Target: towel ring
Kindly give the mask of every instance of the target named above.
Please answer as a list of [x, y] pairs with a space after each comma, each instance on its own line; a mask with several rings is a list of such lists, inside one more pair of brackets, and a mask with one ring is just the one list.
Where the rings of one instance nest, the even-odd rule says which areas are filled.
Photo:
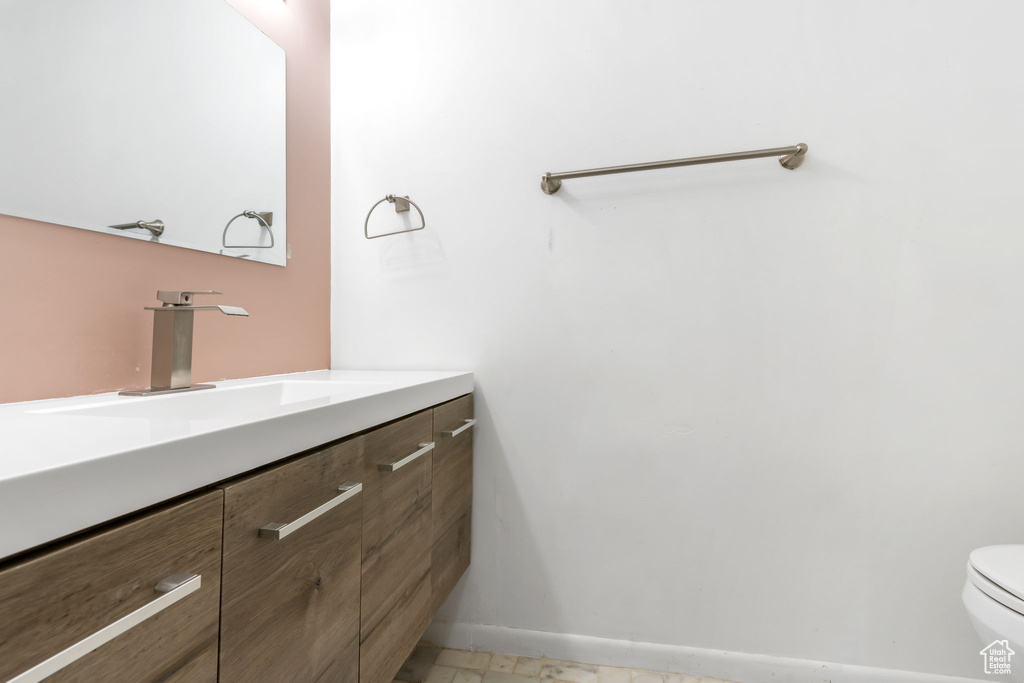
[[[258, 212], [250, 210], [246, 210], [230, 219], [226, 225], [222, 234], [222, 248], [247, 249], [253, 248], [258, 249], [269, 249], [274, 247], [275, 243], [274, 233], [271, 228], [273, 221], [273, 212]], [[271, 237], [271, 241], [270, 245], [228, 245], [226, 242], [226, 235], [231, 224], [238, 218], [243, 216], [247, 218], [256, 218], [262, 226], [266, 228]]]
[[[425, 218], [419, 206], [407, 196], [403, 197], [389, 194], [374, 204], [368, 213], [364, 222], [364, 236], [368, 239], [376, 239], [382, 237], [421, 230], [425, 228]], [[405, 229], [373, 236], [371, 237], [368, 232], [368, 223], [369, 219], [376, 207], [385, 201], [395, 204], [395, 210], [397, 214], [410, 211], [410, 205], [415, 208], [419, 214], [421, 221], [421, 226], [415, 228]]]

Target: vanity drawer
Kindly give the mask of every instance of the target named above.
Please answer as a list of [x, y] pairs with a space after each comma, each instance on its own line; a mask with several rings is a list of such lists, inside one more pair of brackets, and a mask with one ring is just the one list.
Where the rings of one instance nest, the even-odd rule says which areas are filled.
[[360, 683], [390, 683], [428, 625], [431, 604], [430, 563], [431, 535], [432, 410], [427, 410], [367, 433], [363, 460], [364, 504], [362, 549], [362, 607], [361, 616]]
[[54, 657], [71, 662], [45, 679], [49, 682], [66, 681], [117, 683], [136, 683], [148, 681], [216, 682], [223, 494], [217, 490], [145, 515], [0, 568], [0, 680], [41, 680], [40, 676], [20, 676]]
[[470, 394], [438, 406], [434, 408], [433, 439], [436, 445], [432, 455], [432, 556], [431, 571], [432, 593], [432, 614], [441, 606], [469, 565], [472, 503], [474, 407], [473, 398]]
[[288, 681], [330, 681], [334, 683], [354, 683], [358, 680], [361, 540], [363, 500], [361, 477], [363, 438], [358, 436], [225, 486], [224, 564], [221, 630], [220, 675], [221, 682]]

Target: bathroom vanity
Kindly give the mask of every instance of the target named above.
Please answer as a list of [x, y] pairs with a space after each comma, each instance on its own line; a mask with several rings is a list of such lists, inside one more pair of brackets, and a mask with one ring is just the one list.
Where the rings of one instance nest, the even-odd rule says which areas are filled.
[[[105, 428], [117, 434], [105, 444], [80, 440], [80, 458], [43, 449], [33, 466], [8, 453], [0, 456], [0, 509], [10, 526], [31, 527], [16, 536], [3, 531], [5, 560], [0, 562], [0, 681], [314, 681], [389, 683], [469, 564], [472, 497], [473, 382], [471, 373], [365, 373], [327, 371], [222, 383], [213, 391], [155, 398], [89, 397], [0, 406], [0, 418], [21, 456], [18, 437], [34, 430], [43, 443], [61, 438], [42, 430], [62, 431], [68, 439]], [[111, 476], [111, 464], [133, 457], [141, 461], [98, 490], [75, 491], [73, 479]]]

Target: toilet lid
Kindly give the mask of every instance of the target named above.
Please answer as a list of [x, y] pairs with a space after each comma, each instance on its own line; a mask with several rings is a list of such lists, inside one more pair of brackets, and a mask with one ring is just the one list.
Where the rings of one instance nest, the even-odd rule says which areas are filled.
[[1024, 600], [1024, 545], [998, 545], [981, 548], [973, 551], [970, 555], [970, 565], [981, 574], [998, 586], [1020, 599]]

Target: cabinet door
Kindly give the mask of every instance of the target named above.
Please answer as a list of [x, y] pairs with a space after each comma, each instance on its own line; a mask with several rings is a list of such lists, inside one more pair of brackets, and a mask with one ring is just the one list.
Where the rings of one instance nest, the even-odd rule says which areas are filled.
[[431, 453], [429, 448], [432, 431], [432, 412], [427, 410], [366, 434], [363, 475], [364, 491], [360, 683], [390, 683], [428, 625], [430, 616], [431, 478]]
[[361, 466], [362, 438], [355, 437], [225, 486], [224, 564], [221, 631], [220, 680], [225, 683], [267, 681], [355, 683], [358, 677], [359, 608], [362, 507]]
[[222, 519], [222, 493], [215, 491], [141, 516], [121, 524], [4, 566], [0, 571], [0, 680], [42, 680], [50, 663], [48, 682], [135, 683], [148, 681], [215, 682], [217, 677], [218, 624]]
[[436, 446], [432, 454], [432, 551], [431, 570], [432, 592], [432, 615], [443, 604], [470, 564], [470, 549], [473, 467], [473, 395], [467, 395], [434, 408], [434, 441]]

